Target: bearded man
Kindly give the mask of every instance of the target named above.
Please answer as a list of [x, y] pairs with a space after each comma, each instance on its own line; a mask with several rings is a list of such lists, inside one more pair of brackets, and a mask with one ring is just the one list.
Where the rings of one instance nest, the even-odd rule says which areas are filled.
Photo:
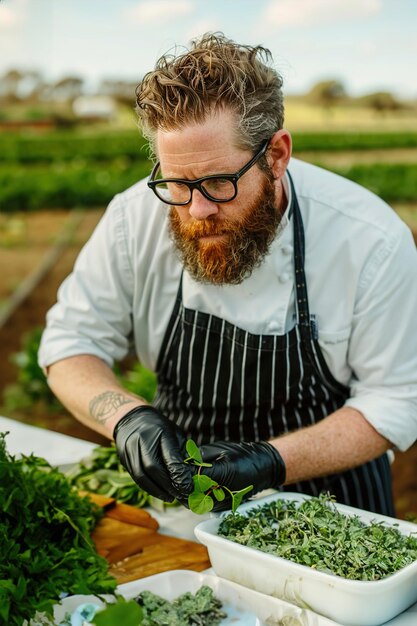
[[[327, 490], [343, 503], [392, 516], [394, 512], [388, 451], [393, 448], [404, 450], [417, 439], [417, 334], [414, 320], [417, 307], [417, 254], [409, 229], [383, 201], [354, 183], [291, 157], [291, 136], [283, 127], [282, 81], [266, 48], [240, 45], [219, 34], [206, 34], [179, 56], [164, 55], [137, 88], [137, 110], [143, 132], [153, 150], [155, 165], [148, 181], [142, 181], [115, 197], [60, 290], [58, 302], [50, 311], [40, 350], [40, 363], [46, 370], [51, 388], [78, 420], [115, 439], [120, 459], [137, 483], [151, 494], [168, 502], [176, 498], [185, 503], [193, 487], [193, 468], [184, 464], [186, 439], [191, 438], [200, 445], [208, 476], [234, 491], [253, 484], [252, 494], [270, 487], [316, 495]], [[139, 360], [158, 375], [158, 390], [152, 405], [121, 387], [110, 368], [125, 356], [133, 342]], [[215, 508], [230, 507], [228, 498]]]

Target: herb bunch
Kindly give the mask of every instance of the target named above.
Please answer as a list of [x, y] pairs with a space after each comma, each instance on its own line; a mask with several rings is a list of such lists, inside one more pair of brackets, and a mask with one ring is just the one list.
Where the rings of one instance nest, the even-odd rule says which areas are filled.
[[200, 450], [193, 440], [189, 439], [186, 443], [186, 449], [189, 456], [183, 462], [193, 464], [199, 468], [196, 474], [193, 476], [194, 488], [193, 492], [188, 497], [188, 504], [191, 511], [198, 514], [205, 514], [213, 509], [215, 500], [220, 502], [230, 495], [231, 498], [231, 508], [234, 515], [244, 496], [253, 489], [253, 484], [239, 491], [233, 491], [224, 485], [220, 485], [208, 476], [201, 473], [202, 467], [212, 467], [212, 464], [203, 462], [202, 456]]
[[382, 579], [417, 560], [417, 536], [403, 536], [396, 527], [387, 526], [375, 521], [367, 525], [357, 516], [347, 516], [338, 511], [334, 505], [334, 498], [323, 493], [319, 497], [307, 499], [301, 504], [290, 500], [280, 499], [255, 508], [245, 514], [229, 515], [223, 519], [219, 527], [218, 534], [237, 543], [269, 553], [321, 571], [354, 580], [375, 581]]
[[70, 485], [63, 474], [49, 466], [45, 460], [31, 455], [17, 459], [7, 453], [4, 434], [0, 433], [0, 542], [1, 548], [0, 571], [0, 623], [10, 626], [21, 626], [25, 620], [30, 620], [38, 611], [52, 618], [54, 604], [59, 601], [60, 593], [80, 594], [89, 593], [99, 594], [112, 592], [116, 586], [116, 580], [109, 575], [107, 562], [96, 551], [90, 535], [101, 514], [101, 510], [86, 498], [81, 498]]
[[132, 506], [143, 507], [150, 503], [151, 496], [137, 485], [126, 470], [122, 466], [118, 457], [115, 445], [113, 443], [109, 446], [98, 446], [94, 448], [90, 456], [81, 461], [66, 472], [66, 476], [70, 483], [79, 489], [114, 498], [118, 501]]

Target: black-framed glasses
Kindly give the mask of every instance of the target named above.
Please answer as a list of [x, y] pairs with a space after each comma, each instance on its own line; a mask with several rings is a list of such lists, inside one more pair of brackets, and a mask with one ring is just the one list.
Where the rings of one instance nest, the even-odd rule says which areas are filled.
[[180, 179], [158, 179], [157, 177], [160, 172], [160, 162], [156, 163], [152, 171], [147, 184], [161, 201], [168, 204], [177, 206], [186, 205], [190, 203], [192, 199], [193, 190], [198, 189], [202, 195], [213, 202], [222, 203], [229, 202], [235, 198], [238, 192], [237, 182], [265, 153], [269, 144], [269, 139], [263, 142], [258, 152], [239, 171], [234, 174], [216, 174], [192, 180]]

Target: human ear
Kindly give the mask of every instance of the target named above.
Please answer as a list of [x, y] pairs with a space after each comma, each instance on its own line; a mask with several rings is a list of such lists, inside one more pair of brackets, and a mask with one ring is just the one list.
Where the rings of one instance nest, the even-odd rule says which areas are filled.
[[275, 179], [281, 178], [285, 172], [292, 152], [292, 141], [290, 133], [285, 129], [280, 129], [271, 137], [267, 154], [267, 159], [273, 175]]

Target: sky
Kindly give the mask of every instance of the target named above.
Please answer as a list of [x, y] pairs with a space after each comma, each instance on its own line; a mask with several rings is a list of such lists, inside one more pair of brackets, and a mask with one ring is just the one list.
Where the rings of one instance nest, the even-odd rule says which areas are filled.
[[40, 70], [47, 80], [56, 80], [68, 74], [82, 76], [91, 90], [103, 79], [118, 79], [136, 81], [153, 67], [157, 58], [169, 50], [179, 49], [206, 31], [223, 31], [226, 36], [244, 44], [263, 45], [271, 50], [276, 68], [284, 77], [284, 91], [288, 94], [306, 93], [318, 80], [339, 79], [350, 95], [357, 96], [376, 91], [390, 91], [399, 97], [417, 99], [417, 0], [0, 0], [0, 76], [10, 69]]

